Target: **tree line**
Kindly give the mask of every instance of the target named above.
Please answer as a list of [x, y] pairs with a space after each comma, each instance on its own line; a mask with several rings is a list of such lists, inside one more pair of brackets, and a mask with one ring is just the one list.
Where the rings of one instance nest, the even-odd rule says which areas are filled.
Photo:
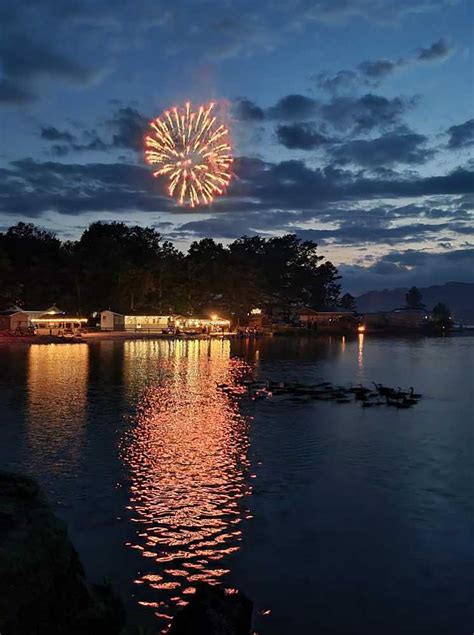
[[234, 320], [242, 319], [252, 307], [259, 307], [288, 316], [295, 307], [304, 305], [319, 309], [341, 306], [352, 309], [353, 299], [348, 293], [341, 298], [338, 272], [335, 266], [318, 253], [317, 246], [313, 241], [300, 239], [293, 234], [269, 238], [244, 236], [225, 246], [210, 238], [194, 241], [185, 254], [153, 228], [126, 225], [120, 222], [105, 223], [95, 222], [86, 229], [77, 241], [62, 241], [52, 232], [43, 230], [30, 223], [18, 223], [0, 235], [0, 303], [4, 306], [14, 304], [27, 308], [42, 308], [54, 304], [68, 311], [87, 314], [107, 308], [123, 313], [138, 312], [174, 313], [187, 315], [217, 312]]
[[[431, 319], [435, 326], [440, 326], [443, 328], [447, 328], [452, 326], [451, 321], [451, 312], [448, 306], [442, 302], [438, 302], [433, 308], [431, 312]], [[405, 295], [406, 307], [410, 309], [414, 309], [419, 310], [426, 309], [426, 306], [423, 301], [423, 296], [420, 290], [416, 286], [412, 286]]]

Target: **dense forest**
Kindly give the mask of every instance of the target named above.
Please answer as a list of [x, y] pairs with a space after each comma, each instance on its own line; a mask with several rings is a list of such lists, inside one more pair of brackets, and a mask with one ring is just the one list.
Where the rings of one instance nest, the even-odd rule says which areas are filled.
[[292, 307], [304, 305], [319, 308], [335, 306], [339, 301], [340, 290], [336, 268], [317, 253], [317, 245], [311, 241], [304, 241], [291, 234], [272, 238], [242, 237], [225, 246], [209, 238], [193, 242], [185, 254], [152, 228], [131, 227], [119, 222], [107, 223], [95, 222], [88, 227], [78, 241], [62, 241], [53, 233], [41, 229], [32, 224], [19, 223], [0, 235], [0, 304], [4, 307], [14, 304], [27, 308], [42, 308], [54, 304], [67, 311], [89, 313], [107, 308], [121, 312], [140, 311], [197, 315], [213, 310], [235, 320], [245, 316], [250, 308], [257, 306], [289, 314]]

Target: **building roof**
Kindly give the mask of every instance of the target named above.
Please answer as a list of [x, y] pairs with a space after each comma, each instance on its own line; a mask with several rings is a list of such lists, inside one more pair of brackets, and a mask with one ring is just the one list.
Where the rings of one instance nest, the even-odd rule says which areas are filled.
[[69, 315], [65, 313], [45, 313], [38, 316], [32, 317], [32, 322], [53, 322], [58, 321], [56, 322], [73, 321], [88, 321], [87, 318], [74, 315]]
[[8, 309], [0, 311], [0, 315], [5, 316], [9, 316], [17, 314], [26, 314], [26, 312], [21, 310], [22, 309], [14, 308], [10, 308], [12, 309]]
[[396, 313], [417, 314], [421, 313], [426, 314], [430, 312], [427, 309], [423, 308], [417, 308], [401, 307], [403, 308], [394, 309], [389, 312]]
[[356, 311], [348, 309], [342, 309], [320, 310], [316, 310], [306, 307], [298, 311], [298, 315], [339, 315], [343, 314], [352, 315], [356, 313]]

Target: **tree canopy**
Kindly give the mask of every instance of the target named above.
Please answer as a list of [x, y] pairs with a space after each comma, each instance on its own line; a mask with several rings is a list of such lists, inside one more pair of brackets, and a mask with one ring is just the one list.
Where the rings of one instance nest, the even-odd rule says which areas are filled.
[[414, 309], [421, 309], [425, 308], [425, 304], [422, 301], [423, 297], [421, 291], [417, 287], [413, 286], [408, 291], [405, 296], [406, 300], [406, 304], [407, 308]]
[[14, 303], [27, 307], [40, 308], [55, 304], [69, 311], [90, 312], [110, 308], [121, 312], [140, 311], [166, 313], [199, 314], [213, 310], [236, 320], [246, 315], [251, 308], [256, 306], [289, 315], [292, 308], [304, 305], [319, 309], [338, 305], [340, 292], [337, 269], [318, 252], [316, 242], [302, 240], [292, 234], [269, 238], [244, 236], [225, 246], [209, 237], [193, 242], [185, 254], [154, 229], [128, 225], [120, 222], [105, 223], [95, 222], [86, 229], [78, 240], [61, 242], [54, 234], [30, 224], [19, 223], [0, 235], [0, 302], [4, 305]]

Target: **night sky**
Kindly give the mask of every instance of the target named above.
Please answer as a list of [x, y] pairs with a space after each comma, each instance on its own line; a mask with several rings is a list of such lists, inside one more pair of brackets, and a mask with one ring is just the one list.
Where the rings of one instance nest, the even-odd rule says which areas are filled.
[[[471, 0], [173, 0], [0, 0], [0, 231], [19, 221], [34, 222], [66, 239], [79, 237], [84, 227], [95, 219], [153, 226], [184, 249], [193, 240], [209, 236], [225, 243], [244, 234], [270, 236], [291, 232], [317, 242], [322, 253], [341, 269], [345, 289], [357, 294], [372, 288], [437, 284], [452, 280], [474, 282], [474, 159], [474, 83], [473, 62], [474, 6]], [[163, 184], [152, 177], [143, 159], [143, 135], [149, 121], [170, 106], [188, 101], [222, 101], [232, 133], [235, 156], [235, 177], [228, 193], [209, 208], [183, 209], [165, 196]]]

